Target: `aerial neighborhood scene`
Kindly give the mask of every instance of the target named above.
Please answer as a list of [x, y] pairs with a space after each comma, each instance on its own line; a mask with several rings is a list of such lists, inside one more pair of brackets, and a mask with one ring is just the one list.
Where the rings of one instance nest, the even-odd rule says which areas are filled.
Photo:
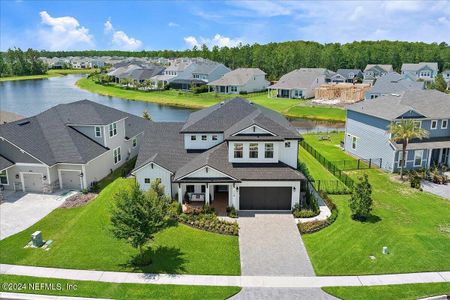
[[75, 1], [0, 1], [0, 299], [417, 299], [450, 299], [450, 4], [449, 0], [299, 1]]

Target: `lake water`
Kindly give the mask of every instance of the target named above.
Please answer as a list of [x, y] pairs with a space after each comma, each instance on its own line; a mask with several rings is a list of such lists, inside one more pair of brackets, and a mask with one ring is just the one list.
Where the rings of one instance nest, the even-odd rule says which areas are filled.
[[[38, 80], [31, 80], [0, 82], [0, 110], [13, 112], [25, 116], [32, 116], [61, 103], [67, 103], [79, 100], [86, 99], [140, 116], [142, 116], [143, 110], [148, 110], [153, 120], [167, 122], [184, 122], [194, 110], [190, 109], [165, 106], [153, 103], [127, 100], [120, 98], [104, 96], [76, 88], [75, 82], [83, 76], [77, 74]], [[343, 123], [324, 122], [302, 119], [292, 119], [291, 121], [294, 126], [298, 128], [300, 132], [343, 130]]]

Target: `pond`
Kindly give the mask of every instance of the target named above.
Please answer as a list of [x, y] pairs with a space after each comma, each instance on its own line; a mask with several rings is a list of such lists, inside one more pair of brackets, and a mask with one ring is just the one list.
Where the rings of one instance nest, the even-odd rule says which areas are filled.
[[[25, 116], [32, 116], [61, 103], [67, 103], [79, 100], [86, 99], [140, 116], [142, 116], [143, 111], [147, 110], [150, 114], [153, 120], [165, 122], [184, 122], [194, 110], [161, 105], [149, 102], [133, 101], [120, 98], [100, 95], [79, 89], [75, 84], [77, 80], [85, 75], [74, 74], [60, 77], [52, 77], [47, 79], [0, 82], [0, 110], [13, 112]], [[325, 122], [303, 119], [292, 119], [291, 122], [301, 132], [342, 130], [344, 125], [340, 123]]]

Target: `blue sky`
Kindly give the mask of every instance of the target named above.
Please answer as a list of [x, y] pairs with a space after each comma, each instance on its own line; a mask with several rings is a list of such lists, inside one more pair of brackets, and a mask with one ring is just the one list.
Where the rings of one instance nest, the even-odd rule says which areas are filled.
[[376, 40], [380, 39], [450, 43], [450, 1], [269, 1], [94, 1], [51, 1], [1, 0], [0, 15], [0, 49], [4, 50], [10, 47], [32, 48], [51, 50], [112, 49], [126, 50], [185, 49], [205, 43], [209, 46], [233, 46], [239, 43], [263, 43], [293, 40], [311, 40], [324, 43], [331, 42], [350, 42], [356, 40]]

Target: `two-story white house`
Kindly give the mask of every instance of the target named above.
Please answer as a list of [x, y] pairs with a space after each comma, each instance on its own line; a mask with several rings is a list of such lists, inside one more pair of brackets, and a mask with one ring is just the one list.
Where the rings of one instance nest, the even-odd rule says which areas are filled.
[[225, 205], [241, 210], [289, 210], [300, 201], [302, 182], [306, 178], [297, 169], [298, 141], [302, 138], [285, 118], [277, 113], [241, 98], [235, 98], [193, 113], [185, 123], [149, 123], [145, 131], [145, 140], [141, 146], [133, 174], [143, 190], [148, 190], [152, 181], [159, 178], [165, 187], [166, 194], [182, 203], [186, 201], [200, 201], [206, 204], [221, 202]]
[[422, 80], [426, 82], [430, 82], [434, 80], [437, 75], [439, 71], [438, 67], [438, 63], [434, 62], [421, 62], [416, 64], [414, 63], [406, 63], [402, 64], [401, 70], [402, 74], [409, 77], [414, 80]]
[[0, 184], [4, 189], [28, 192], [49, 193], [59, 189], [79, 190], [90, 187], [92, 183], [102, 179], [125, 162], [137, 155], [143, 137], [144, 125], [150, 122], [138, 117], [115, 109], [86, 100], [65, 104], [60, 104], [45, 111], [35, 116], [0, 125]]

